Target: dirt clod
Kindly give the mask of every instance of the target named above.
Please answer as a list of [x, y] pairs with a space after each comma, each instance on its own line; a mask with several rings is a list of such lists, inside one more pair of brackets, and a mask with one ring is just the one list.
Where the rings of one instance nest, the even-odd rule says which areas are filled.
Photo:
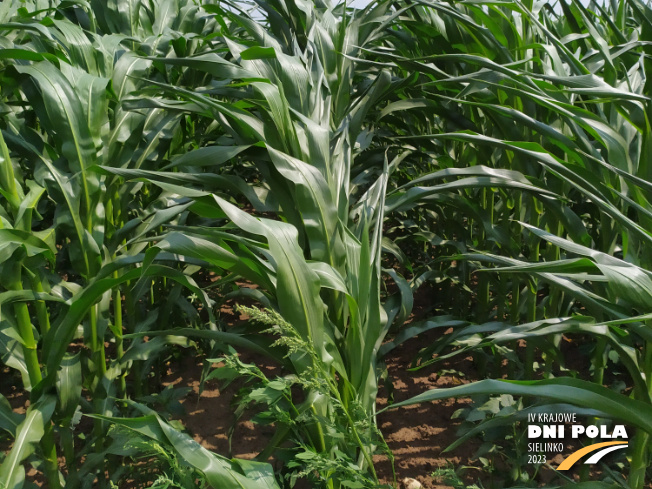
[[415, 479], [406, 477], [402, 481], [404, 489], [422, 489], [422, 486], [423, 487], [421, 483]]

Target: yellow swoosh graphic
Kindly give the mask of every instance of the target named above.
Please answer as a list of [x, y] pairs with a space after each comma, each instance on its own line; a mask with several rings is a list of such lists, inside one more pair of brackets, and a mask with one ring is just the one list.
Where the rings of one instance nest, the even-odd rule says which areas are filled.
[[619, 441], [614, 441], [610, 442], [604, 442], [591, 445], [578, 450], [570, 455], [558, 466], [556, 470], [567, 470], [571, 468], [580, 458], [587, 454], [597, 450], [604, 447], [615, 445], [621, 445], [626, 444], [629, 442]]

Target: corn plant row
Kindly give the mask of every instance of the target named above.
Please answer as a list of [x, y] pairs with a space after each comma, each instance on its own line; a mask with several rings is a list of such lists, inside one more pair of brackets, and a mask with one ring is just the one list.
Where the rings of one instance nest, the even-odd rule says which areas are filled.
[[[442, 352], [452, 343], [464, 346], [455, 353], [468, 352], [471, 338], [482, 339], [480, 346], [515, 345], [517, 340], [527, 340], [522, 377], [533, 380], [535, 356], [544, 355], [540, 384], [503, 385], [491, 379], [457, 389], [424, 394], [419, 401], [466, 393], [528, 393], [557, 402], [600, 408], [609, 417], [631, 422], [638, 430], [630, 452], [629, 487], [643, 487], [649, 462], [650, 404], [649, 323], [651, 282], [649, 254], [645, 252], [650, 241], [649, 88], [647, 84], [649, 61], [643, 46], [648, 35], [649, 7], [633, 1], [602, 4], [560, 3], [563, 16], [525, 2], [486, 7], [470, 2], [463, 11], [446, 4], [423, 2], [408, 13], [416, 22], [403, 24], [407, 32], [441, 32], [432, 42], [409, 43], [407, 34], [400, 36], [400, 47], [386, 58], [409, 72], [417, 68], [424, 75], [417, 89], [383, 109], [383, 114], [404, 131], [404, 139], [444, 168], [430, 175], [411, 180], [387, 198], [394, 210], [405, 210], [422, 196], [431, 195], [418, 218], [436, 222], [466, 219], [467, 229], [450, 226], [415, 232], [418, 239], [444, 244], [449, 250], [435, 255], [421, 273], [445, 272], [470, 287], [468, 266], [474, 267], [478, 288], [462, 307], [472, 322], [492, 321], [464, 327], [421, 352], [421, 366], [432, 363], [432, 354]], [[555, 377], [552, 366], [565, 364], [560, 345], [561, 337], [594, 338], [591, 382]], [[603, 386], [606, 360], [613, 353], [628, 373], [634, 393], [618, 396]], [[516, 192], [497, 184], [496, 177], [506, 173], [541, 190]], [[461, 192], [456, 188], [473, 173], [482, 174], [475, 188]], [[458, 271], [442, 266], [452, 259], [465, 264]], [[416, 332], [438, 326], [426, 321]], [[407, 243], [414, 237], [400, 237]]]
[[[650, 242], [652, 238], [650, 195], [648, 55], [652, 10], [637, 0], [606, 5], [560, 4], [564, 14], [529, 2], [375, 2], [360, 11], [327, 1], [193, 2], [187, 0], [38, 2], [0, 3], [0, 226], [1, 299], [0, 354], [4, 366], [14, 370], [31, 402], [25, 414], [16, 414], [0, 396], [0, 426], [14, 442], [0, 466], [0, 487], [23, 487], [26, 460], [39, 466], [51, 488], [104, 487], [121, 480], [124, 464], [141, 452], [171, 461], [184, 483], [223, 488], [290, 487], [301, 477], [317, 488], [380, 487], [397, 483], [378, 479], [373, 455], [392, 456], [376, 424], [378, 385], [383, 358], [396, 345], [431, 329], [453, 327], [453, 333], [422, 350], [420, 367], [454, 354], [526, 341], [522, 372], [511, 371], [513, 381], [484, 380], [456, 388], [430, 391], [392, 407], [456, 396], [505, 393], [595, 409], [601, 417], [625, 420], [638, 430], [630, 450], [629, 488], [643, 488], [650, 459], [652, 368]], [[251, 379], [274, 424], [275, 434], [255, 461], [231, 459], [201, 447], [153, 407], [163, 394], [148, 387], [163, 363], [180, 347], [195, 348], [221, 366], [206, 378]], [[593, 338], [593, 378], [580, 380], [553, 376], [553, 366], [564, 361], [559, 343], [561, 335]], [[228, 297], [255, 303], [247, 323], [227, 329], [216, 314], [228, 287]], [[603, 386], [606, 357], [613, 351], [628, 373], [632, 395], [618, 394]], [[418, 287], [440, 287], [432, 318], [406, 328]], [[251, 350], [278, 363], [288, 375], [273, 380], [240, 361], [235, 350]], [[289, 451], [293, 460], [275, 474], [267, 458]], [[82, 416], [91, 420], [92, 430], [79, 437]], [[543, 354], [546, 366], [537, 372], [532, 365]], [[220, 277], [208, 289], [207, 273]]]

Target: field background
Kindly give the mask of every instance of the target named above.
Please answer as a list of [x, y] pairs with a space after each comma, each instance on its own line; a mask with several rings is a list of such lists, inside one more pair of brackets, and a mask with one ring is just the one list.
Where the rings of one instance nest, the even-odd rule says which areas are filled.
[[[652, 7], [641, 0], [586, 2], [380, 0], [355, 8], [327, 0], [275, 0], [248, 2], [177, 0], [28, 0], [0, 5], [0, 488], [213, 488], [228, 489], [442, 487], [508, 488], [576, 486], [585, 489], [649, 487], [652, 425], [652, 149], [651, 104]], [[629, 445], [592, 465], [578, 464], [568, 473], [556, 471], [560, 454], [530, 464], [525, 434], [528, 414], [574, 411], [586, 424], [627, 425]], [[567, 454], [596, 440], [569, 440]]]

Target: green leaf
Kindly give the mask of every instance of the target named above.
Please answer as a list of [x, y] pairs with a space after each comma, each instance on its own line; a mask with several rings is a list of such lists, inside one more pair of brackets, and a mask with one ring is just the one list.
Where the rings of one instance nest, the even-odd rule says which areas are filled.
[[272, 47], [268, 47], [254, 46], [241, 52], [240, 55], [243, 60], [268, 59], [276, 59], [276, 50]]
[[16, 436], [11, 450], [3, 462], [0, 466], [0, 486], [7, 489], [18, 489], [22, 487], [25, 475], [25, 471], [21, 463], [34, 450], [34, 446], [43, 438], [45, 424], [49, 423], [57, 402], [55, 396], [44, 396], [37, 402], [28, 408], [24, 419], [17, 429]]
[[0, 395], [0, 428], [6, 431], [15, 437], [17, 429], [24, 417], [13, 411], [10, 404], [4, 396]]
[[66, 354], [61, 361], [61, 367], [57, 374], [56, 386], [57, 390], [60, 415], [65, 419], [71, 419], [80, 403], [82, 391], [82, 370], [79, 353], [75, 354]]
[[[241, 467], [237, 461], [231, 461], [209, 451], [193, 440], [190, 436], [175, 429], [154, 413], [140, 418], [122, 418], [99, 416], [92, 416], [130, 429], [155, 440], [165, 446], [171, 446], [182, 460], [202, 472], [211, 486], [228, 489], [257, 489], [263, 483], [271, 489], [277, 489], [278, 486], [270, 472], [271, 467], [267, 463], [247, 462], [242, 470], [244, 475], [237, 469]], [[248, 477], [249, 472], [253, 477]]]
[[575, 405], [586, 408], [596, 409], [616, 419], [623, 421], [627, 424], [640, 428], [652, 434], [652, 412], [646, 403], [618, 394], [607, 388], [583, 380], [567, 378], [557, 378], [547, 380], [531, 381], [485, 380], [451, 388], [430, 390], [404, 401], [396, 403], [380, 412], [398, 407], [433, 401], [442, 399], [480, 394], [504, 394], [532, 396]]

